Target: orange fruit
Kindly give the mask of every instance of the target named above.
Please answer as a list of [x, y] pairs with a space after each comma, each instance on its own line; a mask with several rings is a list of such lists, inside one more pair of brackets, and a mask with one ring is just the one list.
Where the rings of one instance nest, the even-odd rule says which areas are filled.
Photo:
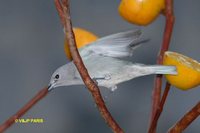
[[178, 74], [176, 75], [165, 75], [168, 82], [177, 88], [183, 90], [188, 90], [197, 86], [200, 85], [200, 63], [193, 59], [178, 53], [174, 52], [166, 51], [168, 52], [165, 52], [163, 63], [165, 65], [173, 65], [177, 67], [177, 70]]
[[123, 18], [129, 22], [135, 24], [144, 26], [149, 24], [157, 18], [157, 17], [164, 8], [165, 6], [165, 1], [163, 0], [121, 0], [121, 2], [118, 9], [119, 13], [122, 17]]
[[[84, 47], [84, 46], [93, 42], [99, 38], [94, 34], [84, 29], [80, 28], [73, 28], [74, 36], [75, 34], [75, 39], [77, 47], [78, 48]], [[71, 53], [70, 55], [70, 50], [66, 40], [65, 40], [64, 44], [64, 48], [65, 52], [66, 55], [69, 60], [72, 60]]]

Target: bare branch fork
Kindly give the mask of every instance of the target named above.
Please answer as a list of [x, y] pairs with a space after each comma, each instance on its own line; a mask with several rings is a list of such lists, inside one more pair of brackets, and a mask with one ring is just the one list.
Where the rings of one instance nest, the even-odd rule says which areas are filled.
[[[162, 64], [163, 62], [163, 58], [165, 51], [167, 51], [169, 47], [172, 34], [174, 22], [175, 18], [173, 12], [173, 0], [165, 0], [165, 8], [164, 13], [166, 20], [165, 24], [165, 28], [163, 38], [163, 40], [160, 52], [157, 59], [157, 64]], [[162, 79], [162, 75], [157, 75], [155, 80], [154, 87], [152, 94], [152, 109], [150, 121], [150, 125], [148, 133], [155, 133], [156, 131], [156, 127], [158, 121], [158, 117], [157, 120], [154, 120], [157, 111], [161, 111], [162, 110], [159, 110], [160, 100], [161, 95]], [[152, 128], [154, 129], [153, 131], [151, 130]], [[170, 89], [170, 84], [169, 87]], [[155, 127], [151, 127], [154, 126], [155, 126]]]
[[118, 133], [123, 133], [123, 131], [111, 115], [106, 106], [104, 102], [99, 89], [95, 82], [91, 79], [85, 66], [84, 65], [80, 55], [79, 56], [78, 48], [77, 50], [74, 34], [72, 29], [72, 25], [70, 17], [69, 0], [54, 0], [55, 2], [56, 7], [62, 23], [64, 27], [66, 35], [65, 36], [67, 40], [74, 63], [78, 70], [84, 82], [88, 89], [91, 93], [100, 112], [102, 116], [105, 120], [108, 125], [112, 128], [113, 132]]
[[154, 117], [151, 125], [148, 132], [151, 133], [153, 133], [156, 129], [158, 120], [163, 110], [164, 105], [168, 95], [170, 89], [170, 85], [167, 81], [166, 85], [165, 90], [162, 97], [161, 101], [159, 105], [159, 108], [158, 108]]
[[[162, 76], [158, 74], [155, 80], [155, 87], [153, 91], [152, 107], [152, 111], [150, 125], [148, 132], [149, 133], [156, 133], [156, 129], [159, 117], [161, 115], [168, 93], [170, 89], [170, 84], [168, 83], [166, 83], [166, 87], [161, 101], [160, 100], [161, 92], [162, 80]], [[164, 13], [165, 13], [166, 21], [165, 29], [164, 33], [163, 42], [157, 61], [158, 64], [162, 64], [164, 52], [168, 50], [173, 29], [174, 21], [175, 18], [173, 12], [173, 0], [165, 0], [165, 5], [166, 5]], [[181, 118], [178, 122], [174, 124], [174, 126], [169, 129], [168, 132], [169, 133], [180, 133], [184, 131], [200, 114], [200, 102], [198, 102], [194, 107]]]

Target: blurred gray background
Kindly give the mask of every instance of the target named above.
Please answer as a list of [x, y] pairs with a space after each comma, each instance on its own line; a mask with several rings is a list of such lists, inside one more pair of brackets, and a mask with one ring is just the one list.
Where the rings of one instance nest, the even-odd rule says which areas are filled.
[[[55, 8], [53, 0], [0, 0], [0, 82], [1, 86], [0, 91], [0, 124], [18, 110], [43, 87], [48, 84], [51, 75], [56, 68], [68, 62], [63, 49], [63, 32], [61, 24]], [[34, 133], [111, 133], [111, 129], [107, 126], [98, 111], [88, 90], [83, 86], [75, 86], [71, 87], [62, 87], [52, 92], [29, 111], [23, 118], [43, 118], [45, 122], [42, 124], [16, 124], [7, 130], [7, 133], [26, 133], [24, 132]], [[151, 105], [151, 96], [153, 85], [154, 76], [146, 76], [129, 81], [119, 85], [117, 90], [112, 94], [104, 88], [100, 89], [106, 99], [107, 106], [116, 120], [127, 133], [143, 133], [147, 132]], [[137, 27], [126, 22], [119, 16], [117, 10], [120, 0], [71, 0], [71, 9], [73, 25], [87, 29], [95, 33], [100, 36], [104, 36], [113, 33], [133, 29]], [[176, 22], [171, 43], [170, 50], [179, 52], [200, 61], [200, 55], [199, 57], [200, 48], [199, 44], [200, 40], [200, 29], [199, 25], [200, 21], [199, 8], [200, 0], [174, 0]], [[200, 100], [200, 86], [187, 92], [172, 88], [169, 94], [165, 107], [158, 124], [158, 133], [166, 132], [183, 114]], [[146, 27], [142, 27], [145, 36], [149, 37], [151, 41], [136, 50], [134, 56], [130, 59], [136, 62], [150, 64], [155, 64], [158, 51], [161, 43], [165, 19], [161, 15], [155, 22]], [[184, 132], [191, 133], [196, 133], [200, 132], [200, 119], [198, 119]]]

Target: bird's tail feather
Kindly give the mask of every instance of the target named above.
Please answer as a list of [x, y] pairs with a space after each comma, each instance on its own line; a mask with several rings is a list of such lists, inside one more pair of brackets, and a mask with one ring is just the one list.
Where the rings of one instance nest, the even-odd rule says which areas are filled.
[[148, 68], [152, 70], [155, 74], [169, 74], [176, 75], [177, 74], [176, 67], [174, 66], [169, 66], [157, 65], [153, 65], [151, 66], [147, 66]]

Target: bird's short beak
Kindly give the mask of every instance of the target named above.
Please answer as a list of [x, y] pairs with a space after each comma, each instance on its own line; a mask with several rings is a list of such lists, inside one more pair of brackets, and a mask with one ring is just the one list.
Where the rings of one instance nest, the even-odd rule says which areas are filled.
[[49, 83], [48, 87], [48, 91], [51, 91], [55, 86], [55, 82], [51, 83]]
[[51, 91], [53, 89], [53, 85], [51, 84], [49, 84], [48, 87], [48, 91]]

